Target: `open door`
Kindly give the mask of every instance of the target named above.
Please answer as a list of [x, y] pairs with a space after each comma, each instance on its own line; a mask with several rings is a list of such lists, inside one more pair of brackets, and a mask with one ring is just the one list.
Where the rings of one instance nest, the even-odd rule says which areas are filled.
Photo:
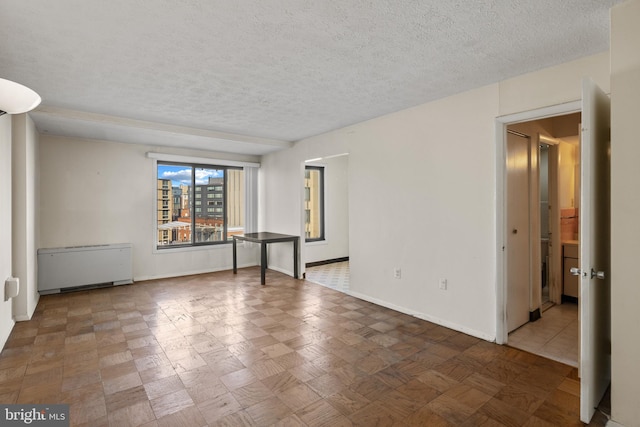
[[581, 389], [580, 396], [580, 417], [582, 422], [589, 423], [611, 380], [610, 276], [610, 101], [607, 95], [589, 79], [584, 79], [583, 84], [582, 103], [581, 180], [580, 226], [580, 269], [574, 273], [581, 275], [579, 300], [581, 345], [580, 352]]
[[506, 304], [507, 330], [511, 332], [529, 321], [530, 301], [530, 274], [529, 187], [529, 137], [507, 130], [507, 160], [506, 164], [507, 176], [507, 235], [506, 239], [507, 255], [507, 306]]

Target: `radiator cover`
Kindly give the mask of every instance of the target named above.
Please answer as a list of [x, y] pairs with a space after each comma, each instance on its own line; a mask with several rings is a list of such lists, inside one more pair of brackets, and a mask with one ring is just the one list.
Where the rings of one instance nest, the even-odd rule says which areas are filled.
[[128, 284], [133, 282], [132, 267], [132, 245], [128, 243], [116, 244], [80, 246], [57, 248], [39, 248], [37, 253], [38, 263], [38, 289], [40, 294], [56, 293], [67, 290], [71, 290], [81, 287], [109, 284], [116, 285]]

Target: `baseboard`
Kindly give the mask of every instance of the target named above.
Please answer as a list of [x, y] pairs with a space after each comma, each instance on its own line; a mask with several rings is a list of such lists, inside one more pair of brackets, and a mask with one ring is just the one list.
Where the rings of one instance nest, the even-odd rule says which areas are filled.
[[393, 304], [357, 292], [347, 291], [345, 293], [352, 296], [405, 314], [440, 325], [441, 326], [490, 342], [495, 342], [496, 337], [477, 330], [472, 329], [423, 313], [417, 312], [413, 310]]
[[305, 266], [306, 268], [335, 263], [349, 261], [349, 256], [345, 257], [331, 259], [320, 261], [306, 263]]
[[576, 297], [565, 295], [563, 294], [561, 298], [562, 303], [566, 302], [575, 303], [577, 304], [578, 302], [578, 298]]
[[[207, 269], [186, 271], [177, 273], [173, 273], [164, 275], [154, 275], [138, 276], [134, 277], [134, 282], [141, 281], [153, 280], [173, 278], [177, 277], [204, 274], [217, 272], [224, 271], [228, 271], [232, 270], [232, 266], [223, 267], [212, 269]], [[259, 264], [252, 263], [254, 264], [245, 264], [237, 266], [238, 269], [243, 268], [259, 266]]]
[[10, 319], [11, 325], [7, 330], [6, 337], [3, 333], [0, 337], [0, 351], [2, 351], [12, 331], [15, 324], [15, 321], [12, 319]]
[[[208, 269], [185, 271], [184, 272], [161, 275], [148, 275], [138, 276], [134, 277], [134, 282], [153, 280], [167, 279], [171, 278], [212, 273], [223, 271], [228, 271], [232, 270], [232, 266], [223, 267], [212, 269]], [[268, 269], [274, 270], [293, 277], [293, 272], [288, 270], [272, 266], [269, 266]], [[238, 265], [237, 269], [252, 267], [259, 267], [259, 264], [252, 263], [248, 264]]]
[[36, 309], [40, 298], [40, 294], [39, 291], [36, 295], [35, 301], [32, 307], [28, 307], [28, 313], [26, 314], [21, 314], [14, 316], [14, 320], [17, 322], [27, 321], [31, 320]]
[[541, 314], [540, 307], [529, 313], [529, 321], [532, 322], [533, 322], [541, 318]]
[[293, 272], [279, 267], [272, 266], [268, 266], [268, 270], [273, 270], [289, 276], [293, 277]]

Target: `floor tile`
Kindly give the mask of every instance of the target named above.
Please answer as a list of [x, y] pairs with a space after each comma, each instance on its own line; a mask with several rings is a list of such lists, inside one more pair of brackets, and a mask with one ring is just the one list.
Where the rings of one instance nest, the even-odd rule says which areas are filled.
[[[513, 347], [496, 345], [344, 294], [346, 284], [322, 286], [269, 271], [268, 286], [259, 285], [259, 268], [246, 268], [235, 275], [225, 272], [147, 281], [127, 286], [42, 296], [31, 321], [16, 324], [0, 356], [0, 401], [11, 403], [69, 403], [72, 426], [149, 426], [348, 426], [352, 425], [431, 426], [578, 425], [579, 380], [576, 368]], [[575, 328], [569, 313], [550, 311], [541, 320], [549, 326], [545, 332], [530, 332], [526, 338], [510, 337], [510, 342], [568, 353]], [[592, 425], [604, 425], [607, 417], [596, 417]]]

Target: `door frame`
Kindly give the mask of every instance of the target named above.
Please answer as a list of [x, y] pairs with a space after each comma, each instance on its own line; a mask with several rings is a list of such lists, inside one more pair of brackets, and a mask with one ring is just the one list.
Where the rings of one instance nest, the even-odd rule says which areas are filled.
[[[309, 245], [325, 245], [329, 244], [330, 236], [333, 229], [333, 223], [334, 219], [327, 213], [333, 205], [331, 201], [327, 199], [327, 194], [331, 194], [334, 190], [327, 185], [327, 173], [331, 173], [331, 165], [326, 161], [339, 157], [345, 157], [350, 158], [350, 152], [341, 152], [343, 153], [333, 154], [307, 159], [300, 162], [299, 182], [303, 184], [299, 186], [300, 208], [299, 212], [300, 218], [300, 234], [301, 238], [299, 248], [300, 255], [299, 259], [300, 267], [299, 271], [301, 278], [306, 278], [307, 251]], [[306, 242], [305, 237], [306, 232], [305, 225], [305, 192], [304, 183], [306, 166], [319, 166], [325, 168], [323, 187], [324, 199], [323, 204], [324, 214], [324, 240], [315, 242]], [[348, 214], [348, 231], [346, 236], [350, 253], [350, 239], [351, 219]], [[348, 208], [350, 199], [347, 187], [347, 211], [350, 212]], [[347, 164], [347, 181], [349, 174], [350, 167]]]
[[505, 250], [507, 233], [506, 196], [507, 170], [506, 165], [507, 145], [507, 126], [513, 124], [580, 112], [582, 107], [581, 99], [570, 102], [497, 117], [495, 121], [496, 147], [496, 270], [496, 344], [504, 344], [508, 343], [507, 308], [507, 286], [506, 282], [507, 272], [507, 254]]

